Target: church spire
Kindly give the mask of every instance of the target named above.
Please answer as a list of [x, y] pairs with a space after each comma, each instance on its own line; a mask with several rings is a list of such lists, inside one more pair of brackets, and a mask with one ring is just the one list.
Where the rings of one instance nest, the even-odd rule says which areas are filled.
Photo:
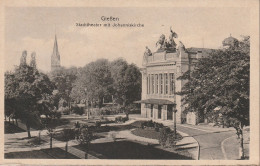
[[52, 71], [57, 69], [60, 68], [60, 55], [58, 49], [57, 37], [55, 33], [55, 37], [53, 51], [51, 58], [51, 69]]

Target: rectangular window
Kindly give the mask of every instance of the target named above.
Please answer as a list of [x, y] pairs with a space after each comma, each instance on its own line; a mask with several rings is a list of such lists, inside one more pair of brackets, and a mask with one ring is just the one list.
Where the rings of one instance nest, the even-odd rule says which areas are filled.
[[163, 94], [163, 75], [161, 74], [159, 75], [160, 79], [160, 94]]
[[152, 75], [150, 73], [149, 78], [149, 94], [153, 93], [152, 92]]
[[172, 96], [175, 92], [174, 93], [175, 89], [174, 77], [174, 73], [170, 73], [170, 93]]
[[149, 94], [149, 74], [147, 77], [147, 94]]
[[151, 104], [151, 117], [153, 117], [153, 104]]
[[152, 79], [152, 94], [154, 94], [154, 75], [153, 74], [151, 75]]
[[166, 73], [164, 74], [165, 80], [165, 94], [168, 94], [168, 74]]
[[161, 119], [162, 109], [162, 105], [158, 105], [158, 119]]
[[158, 94], [158, 86], [159, 88], [158, 83], [158, 74], [156, 74], [155, 77], [155, 93]]

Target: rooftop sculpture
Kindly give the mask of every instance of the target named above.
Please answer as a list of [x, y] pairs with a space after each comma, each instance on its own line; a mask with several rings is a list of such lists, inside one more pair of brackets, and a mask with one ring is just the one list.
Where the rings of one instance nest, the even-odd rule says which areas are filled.
[[169, 41], [168, 42], [164, 34], [162, 34], [156, 44], [156, 48], [159, 44], [159, 47], [157, 51], [158, 52], [166, 51], [169, 52], [175, 52], [176, 50], [176, 44], [174, 40], [174, 38], [178, 38], [178, 37], [177, 33], [173, 32], [172, 28], [170, 26], [170, 31], [171, 33], [169, 37]]

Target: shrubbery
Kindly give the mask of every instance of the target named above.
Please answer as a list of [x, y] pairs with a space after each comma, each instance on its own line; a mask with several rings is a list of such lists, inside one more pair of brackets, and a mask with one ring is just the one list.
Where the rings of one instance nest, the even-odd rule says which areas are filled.
[[73, 113], [80, 115], [83, 115], [84, 111], [84, 108], [83, 107], [79, 107], [76, 105], [77, 106], [73, 106], [72, 111], [73, 109]]
[[83, 128], [79, 131], [81, 131], [77, 137], [77, 140], [80, 144], [81, 145], [85, 146], [87, 149], [88, 150], [89, 145], [91, 141], [92, 139], [93, 141], [93, 135], [92, 131], [87, 128]]
[[162, 123], [153, 122], [151, 119], [150, 121], [146, 121], [141, 123], [141, 127], [142, 129], [149, 128], [153, 128], [155, 131], [160, 132], [159, 141], [159, 142], [163, 147], [168, 146], [169, 146], [173, 147], [176, 143], [176, 141], [175, 136], [173, 132], [169, 127], [165, 127]]
[[141, 123], [141, 128], [143, 128], [143, 129], [147, 127], [154, 128], [157, 132], [161, 129], [159, 128], [163, 128], [165, 126], [161, 123], [153, 122], [151, 119], [150, 121], [146, 121]]
[[125, 109], [126, 110], [127, 110], [129, 114], [136, 114], [141, 113], [141, 111], [140, 106], [139, 106], [136, 104], [130, 104], [126, 106]]
[[127, 117], [117, 116], [115, 119], [115, 121], [116, 123], [123, 122], [123, 123], [129, 120], [129, 118]]
[[114, 106], [112, 105], [107, 105], [105, 106], [100, 109], [101, 113], [101, 115], [114, 115], [120, 113], [122, 113], [124, 111], [123, 107], [115, 105]]
[[168, 140], [168, 135], [169, 135], [171, 130], [169, 130], [171, 129], [167, 127], [163, 127], [160, 131], [159, 143], [164, 147], [166, 144], [167, 138]]
[[166, 145], [171, 147], [175, 146], [176, 142], [175, 136], [174, 134], [169, 127], [163, 127], [160, 131], [159, 143], [164, 147], [166, 146]]
[[59, 112], [63, 114], [69, 114], [70, 112], [70, 111], [69, 107], [61, 107], [58, 109], [58, 113]]
[[62, 115], [61, 112], [60, 112], [56, 110], [52, 111], [51, 110], [50, 115], [51, 119], [60, 119]]
[[99, 128], [101, 127], [101, 121], [96, 121], [95, 124], [96, 127]]

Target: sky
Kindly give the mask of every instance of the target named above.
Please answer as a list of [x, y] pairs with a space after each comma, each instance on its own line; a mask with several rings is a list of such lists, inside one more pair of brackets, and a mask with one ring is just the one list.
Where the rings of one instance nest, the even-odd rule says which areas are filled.
[[[100, 58], [105, 58], [110, 60], [114, 60], [118, 58], [123, 58], [129, 63], [133, 63], [141, 68], [144, 51], [147, 45], [152, 52], [156, 51], [155, 43], [157, 42], [161, 34], [165, 34], [168, 39], [170, 32], [170, 27], [179, 35], [175, 42], [182, 41], [186, 48], [192, 47], [217, 48], [221, 48], [223, 40], [231, 35], [236, 38], [240, 39], [240, 35], [250, 35], [250, 11], [246, 8], [194, 8], [190, 7], [184, 8], [153, 8], [149, 7], [131, 8], [124, 8], [70, 7], [7, 7], [5, 13], [5, 70], [13, 70], [15, 65], [19, 65], [20, 58], [22, 54], [23, 50], [27, 50], [27, 61], [29, 64], [31, 52], [35, 51], [37, 66], [41, 71], [48, 72], [51, 68], [51, 56], [53, 49], [55, 33], [57, 36], [59, 52], [61, 57], [61, 65], [67, 67], [75, 66], [80, 67], [85, 65]], [[76, 26], [76, 23], [112, 23], [126, 24], [127, 23], [144, 24], [144, 27], [119, 28], [113, 27], [82, 27]], [[101, 16], [110, 17], [117, 17], [120, 21], [102, 21]]]

